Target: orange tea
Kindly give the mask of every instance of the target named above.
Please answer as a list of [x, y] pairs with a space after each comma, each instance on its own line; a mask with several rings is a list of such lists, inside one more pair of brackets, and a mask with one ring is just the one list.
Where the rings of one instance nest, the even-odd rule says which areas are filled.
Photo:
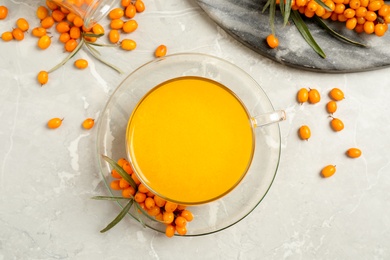
[[187, 76], [173, 79], [165, 82], [155, 87], [144, 96], [137, 105], [130, 118], [127, 130], [127, 152], [134, 169], [140, 180], [153, 192], [161, 197], [171, 201], [187, 205], [205, 203], [221, 197], [229, 192], [242, 180], [250, 165], [254, 151], [254, 134], [250, 115], [240, 100], [231, 90], [217, 82], [199, 77]]

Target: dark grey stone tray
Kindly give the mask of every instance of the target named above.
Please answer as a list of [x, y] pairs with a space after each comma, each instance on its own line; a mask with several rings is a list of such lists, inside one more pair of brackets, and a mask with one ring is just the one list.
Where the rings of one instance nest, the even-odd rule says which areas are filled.
[[263, 7], [266, 0], [195, 0], [198, 4], [208, 15], [215, 22], [228, 33], [242, 43], [260, 54], [280, 63], [297, 68], [321, 72], [337, 73], [367, 71], [388, 67], [390, 64], [390, 30], [382, 37], [378, 37], [374, 35], [358, 34], [345, 28], [345, 23], [333, 22], [328, 23], [334, 30], [351, 39], [358, 41], [367, 45], [367, 48], [355, 46], [343, 42], [335, 38], [312, 21], [307, 20], [308, 26], [314, 38], [324, 51], [326, 55], [325, 59], [316, 54], [302, 37], [292, 22], [286, 26], [283, 26], [283, 19], [279, 11], [277, 11], [275, 25], [277, 37], [279, 38], [279, 47], [276, 49], [270, 49], [266, 44], [265, 39], [270, 33], [269, 19], [268, 10], [262, 14]]

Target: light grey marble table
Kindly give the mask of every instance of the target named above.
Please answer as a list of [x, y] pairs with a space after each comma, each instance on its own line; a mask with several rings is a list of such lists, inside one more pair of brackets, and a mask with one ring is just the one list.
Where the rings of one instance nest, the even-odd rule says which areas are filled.
[[[233, 38], [214, 22], [195, 1], [167, 0], [145, 0], [146, 11], [136, 16], [139, 26], [138, 30], [130, 36], [137, 42], [137, 50], [125, 52], [115, 48], [102, 49], [102, 56], [109, 62], [114, 63], [126, 73], [120, 75], [96, 60], [84, 48], [74, 57], [88, 59], [89, 67], [84, 71], [75, 70], [71, 61], [50, 75], [49, 83], [41, 88], [36, 81], [36, 75], [39, 70], [51, 68], [65, 57], [62, 47], [54, 37], [49, 49], [42, 51], [36, 47], [37, 40], [30, 35], [20, 42], [0, 42], [0, 259], [263, 259], [390, 259], [390, 153], [390, 116], [390, 68], [358, 73], [325, 74], [292, 68], [273, 61], [248, 48]], [[281, 159], [276, 178], [266, 197], [252, 213], [236, 225], [214, 234], [198, 237], [175, 237], [168, 240], [163, 234], [144, 228], [129, 216], [105, 235], [98, 232], [119, 213], [119, 207], [114, 203], [91, 200], [91, 196], [108, 194], [99, 171], [96, 148], [97, 127], [89, 131], [81, 129], [81, 122], [87, 117], [93, 117], [98, 121], [105, 105], [114, 90], [127, 75], [143, 64], [154, 59], [153, 50], [160, 44], [167, 44], [169, 53], [196, 52], [217, 56], [233, 63], [249, 73], [264, 89], [276, 109], [286, 109], [287, 121], [280, 123], [282, 143]], [[0, 0], [0, 4], [10, 8], [9, 18], [0, 21], [0, 32], [12, 29], [17, 18], [24, 17], [31, 23], [31, 28], [38, 26], [34, 10], [45, 1]], [[325, 110], [328, 90], [335, 87], [342, 89], [346, 96], [335, 115], [344, 121], [345, 129], [337, 134], [330, 129], [328, 115]], [[299, 105], [294, 98], [301, 87], [318, 89], [322, 96], [321, 103]], [[309, 141], [301, 141], [297, 135], [298, 128], [305, 123], [312, 128], [312, 136]], [[326, 164], [336, 164], [337, 173], [329, 179], [320, 178], [319, 172]], [[53, 117], [64, 117], [63, 125], [54, 131], [46, 128], [46, 120]], [[362, 158], [348, 159], [344, 153], [349, 147], [359, 147], [363, 152]], [[105, 19], [101, 23], [106, 26], [109, 22]]]

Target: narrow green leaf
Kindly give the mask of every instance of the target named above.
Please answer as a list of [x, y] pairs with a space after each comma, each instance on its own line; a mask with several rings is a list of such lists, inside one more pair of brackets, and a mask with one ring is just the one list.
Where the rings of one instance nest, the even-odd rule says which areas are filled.
[[132, 200], [132, 198], [128, 198], [115, 196], [95, 196], [90, 199], [101, 200], [117, 201], [120, 200]]
[[291, 0], [281, 0], [280, 3], [280, 7], [282, 15], [284, 20], [283, 25], [286, 26], [288, 22], [290, 16], [291, 10]]
[[108, 224], [105, 228], [100, 231], [102, 233], [103, 233], [111, 229], [112, 228], [121, 221], [128, 212], [130, 209], [133, 203], [133, 200], [130, 200], [129, 202], [122, 210], [112, 222]]
[[293, 21], [301, 35], [317, 54], [319, 54], [322, 58], [326, 58], [326, 56], [322, 49], [320, 47], [312, 36], [307, 26], [300, 15], [296, 10], [292, 10], [291, 16]]
[[87, 37], [94, 37], [98, 38], [104, 35], [104, 33], [100, 34], [88, 33], [83, 33], [82, 36]]
[[276, 1], [274, 0], [268, 0], [264, 6], [262, 10], [263, 13], [267, 10], [270, 5], [270, 3]]
[[54, 67], [49, 70], [48, 73], [50, 73], [56, 70], [62, 66], [69, 60], [80, 50], [84, 43], [85, 42], [81, 41], [80, 42], [72, 52], [62, 61]]
[[103, 44], [92, 42], [86, 41], [86, 43], [92, 45], [100, 47], [118, 47], [118, 44]]
[[331, 35], [340, 40], [347, 42], [347, 43], [361, 47], [367, 47], [365, 44], [352, 40], [338, 33], [331, 28], [320, 18], [315, 16], [314, 19], [321, 27], [328, 31]]
[[108, 157], [104, 155], [102, 155], [102, 158], [106, 161], [118, 172], [120, 176], [124, 179], [137, 191], [137, 186], [136, 184], [129, 174], [126, 173], [121, 166], [118, 165], [115, 161]]
[[274, 0], [270, 2], [269, 19], [269, 21], [271, 29], [272, 34], [275, 35], [275, 24], [274, 26], [275, 20], [276, 4], [275, 2], [277, 1]]
[[91, 44], [86, 43], [87, 48], [90, 50], [91, 55], [95, 57], [98, 60], [104, 64], [115, 70], [120, 74], [123, 74], [123, 71], [117, 67], [112, 64], [109, 63], [105, 61], [96, 54], [97, 51], [91, 46], [89, 45]]
[[315, 0], [315, 2], [321, 6], [326, 10], [328, 11], [332, 11], [332, 9], [325, 4], [325, 3], [320, 0]]

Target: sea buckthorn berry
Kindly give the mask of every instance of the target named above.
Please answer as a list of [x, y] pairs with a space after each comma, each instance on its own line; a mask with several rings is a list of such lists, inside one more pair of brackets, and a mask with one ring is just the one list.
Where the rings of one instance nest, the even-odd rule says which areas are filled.
[[[161, 210], [158, 206], [153, 206], [152, 208], [148, 209], [147, 210], [148, 214], [151, 216], [158, 216], [156, 215], [160, 214]], [[146, 203], [145, 206], [146, 208]]]
[[23, 40], [24, 38], [24, 33], [21, 29], [17, 28], [13, 29], [12, 32], [13, 38], [19, 41]]
[[279, 41], [277, 37], [275, 35], [271, 34], [267, 36], [266, 41], [269, 47], [273, 49], [279, 46]]
[[164, 211], [163, 214], [163, 221], [167, 224], [169, 224], [173, 222], [175, 217], [174, 218], [174, 214], [175, 213], [171, 212]]
[[166, 200], [165, 200], [160, 197], [156, 195], [154, 197], [155, 204], [160, 207], [164, 207], [166, 202]]
[[135, 194], [136, 193], [135, 189], [131, 186], [128, 187], [122, 190], [122, 196], [126, 198], [132, 198]]
[[355, 30], [355, 32], [359, 33], [363, 33], [364, 32], [364, 28], [363, 24], [357, 24], [354, 30]]
[[141, 183], [139, 179], [135, 173], [133, 172], [131, 175], [132, 178], [136, 185], [139, 185]]
[[315, 14], [319, 17], [323, 16], [324, 15], [326, 11], [325, 8], [319, 5], [318, 4], [317, 10], [316, 8]]
[[124, 179], [122, 178], [118, 181], [120, 181], [119, 184], [121, 189], [124, 189], [129, 187], [131, 185]]
[[328, 20], [329, 16], [330, 18], [333, 12], [328, 11], [324, 11], [326, 12], [321, 16], [321, 18], [326, 20], [327, 18]]
[[160, 213], [157, 215], [155, 217], [156, 220], [163, 222], [163, 215], [160, 210]]
[[53, 10], [58, 9], [58, 5], [53, 2], [50, 0], [46, 0], [46, 6], [51, 10]]
[[176, 226], [175, 228], [177, 233], [180, 235], [182, 235], [182, 236], [186, 234], [187, 233], [187, 229], [186, 226], [180, 227], [182, 226]]
[[173, 237], [175, 233], [175, 231], [176, 231], [174, 226], [172, 225], [167, 225], [165, 231], [165, 235], [170, 238], [171, 237]]
[[138, 28], [138, 23], [134, 20], [130, 20], [124, 23], [122, 28], [123, 32], [128, 33], [130, 33], [134, 31]]
[[174, 212], [176, 209], [178, 205], [175, 203], [168, 201], [167, 201], [164, 207], [165, 209], [165, 211], [170, 212]]
[[118, 170], [117, 172], [114, 168], [111, 172], [111, 176], [114, 178], [119, 179], [121, 178], [121, 176], [118, 172]]
[[357, 20], [354, 16], [353, 18], [349, 18], [346, 22], [346, 28], [350, 30], [352, 30], [356, 27], [357, 23]]
[[374, 22], [370, 21], [366, 21], [363, 26], [364, 30], [364, 31], [366, 34], [370, 34], [374, 33], [375, 29], [375, 27]]
[[323, 3], [326, 5], [330, 8], [332, 12], [335, 10], [335, 3], [331, 0], [327, 0]]
[[137, 45], [136, 46], [136, 42], [130, 39], [125, 39], [121, 41], [121, 48], [124, 50], [129, 50], [127, 51], [133, 50], [135, 49]]
[[56, 26], [56, 30], [60, 33], [69, 32], [70, 28], [70, 24], [67, 22], [59, 22]]
[[297, 96], [297, 100], [300, 104], [304, 103], [308, 101], [308, 95], [309, 91], [305, 88], [302, 88], [298, 91]]
[[78, 45], [76, 40], [75, 39], [72, 39], [68, 40], [65, 44], [65, 50], [68, 52], [72, 52], [77, 46]]
[[359, 8], [361, 4], [360, 1], [361, 0], [350, 0], [349, 5], [350, 8], [355, 9]]
[[48, 72], [44, 71], [40, 71], [37, 76], [37, 79], [38, 81], [41, 85], [42, 86], [48, 82]]
[[57, 22], [59, 22], [63, 21], [66, 16], [63, 12], [57, 9], [58, 10], [54, 10], [51, 15], [52, 15], [53, 19]]
[[324, 178], [327, 178], [333, 176], [336, 171], [336, 166], [332, 165], [327, 165], [329, 166], [326, 166], [322, 169], [321, 174]]
[[63, 119], [57, 118], [53, 118], [49, 120], [47, 124], [48, 128], [53, 129], [55, 129], [61, 126], [62, 124]]
[[317, 9], [319, 5], [320, 4], [317, 4], [314, 0], [310, 0], [308, 4], [307, 5], [307, 9], [312, 12], [315, 12]]
[[[88, 67], [88, 61], [84, 59], [79, 59], [74, 62], [74, 66], [79, 69], [84, 69]], [[84, 126], [84, 122], [85, 122], [86, 126], [89, 125], [91, 125], [95, 121], [94, 120], [89, 118], [88, 120], [87, 118], [83, 123], [83, 127]]]
[[363, 26], [366, 21], [364, 17], [357, 17], [357, 25], [362, 25]]
[[124, 7], [126, 7], [130, 5], [131, 4], [131, 0], [121, 0], [121, 5]]
[[120, 37], [119, 31], [114, 29], [115, 30], [111, 30], [109, 33], [108, 38], [109, 36], [109, 41], [112, 43], [117, 43], [119, 41]]
[[66, 18], [69, 22], [73, 23], [74, 20], [77, 15], [74, 13], [70, 12], [69, 15], [68, 13]]
[[345, 9], [344, 13], [343, 13], [346, 18], [351, 19], [349, 18], [354, 18], [356, 13], [356, 12], [355, 10], [351, 8], [346, 8], [348, 9]]
[[372, 22], [376, 21], [377, 17], [377, 16], [376, 12], [372, 11], [367, 11], [366, 15], [363, 17], [368, 21], [372, 21]]
[[333, 88], [329, 93], [330, 98], [336, 101], [340, 101], [340, 100], [344, 99], [344, 95], [343, 91], [338, 88]]
[[186, 226], [187, 222], [187, 221], [184, 217], [180, 216], [179, 216], [175, 218], [175, 222], [176, 226], [180, 226], [181, 227]]
[[348, 157], [353, 158], [357, 158], [361, 156], [361, 154], [362, 154], [360, 149], [356, 148], [351, 148], [349, 149], [348, 149], [346, 153]]
[[110, 28], [113, 29], [122, 29], [123, 25], [124, 25], [124, 21], [120, 19], [115, 19], [111, 21], [110, 24]]
[[379, 37], [383, 36], [386, 32], [388, 28], [387, 24], [386, 24], [379, 23], [375, 25], [374, 30], [375, 35]]
[[191, 212], [188, 210], [183, 210], [180, 215], [185, 218], [188, 222], [192, 221], [194, 217], [193, 216], [192, 212]]
[[136, 9], [137, 12], [140, 13], [144, 11], [145, 9], [145, 5], [143, 1], [141, 0], [136, 0], [135, 4], [134, 5]]
[[155, 57], [162, 57], [166, 55], [167, 51], [167, 47], [164, 45], [159, 45], [156, 49], [154, 55], [155, 53]]
[[112, 9], [109, 13], [109, 18], [113, 20], [115, 19], [119, 19], [123, 17], [124, 15], [124, 10], [121, 8], [116, 8]]
[[326, 106], [327, 112], [331, 114], [335, 113], [337, 109], [337, 104], [336, 102], [332, 100], [333, 101], [329, 101]]
[[61, 6], [60, 9], [60, 11], [66, 15], [70, 13], [71, 12], [67, 9]]
[[150, 197], [147, 197], [145, 200], [145, 206], [147, 209], [151, 209], [152, 207], [156, 206], [154, 199]]
[[136, 9], [134, 5], [132, 4], [130, 4], [130, 5], [126, 7], [125, 12], [125, 16], [131, 19], [132, 18], [134, 18], [136, 14]]
[[382, 1], [377, 0], [373, 0], [375, 1], [372, 1], [369, 3], [367, 8], [369, 9], [367, 10], [373, 11], [377, 11], [381, 8], [383, 4]]
[[378, 11], [378, 15], [383, 17], [389, 14], [390, 14], [390, 6], [386, 4], [384, 4]]
[[340, 131], [344, 129], [344, 125], [342, 121], [341, 120], [337, 118], [333, 118], [330, 123], [331, 127], [334, 131]]
[[110, 187], [111, 189], [116, 190], [121, 190], [120, 186], [119, 185], [119, 180], [113, 180], [112, 182], [111, 180]]
[[17, 27], [23, 31], [24, 32], [28, 30], [29, 28], [29, 24], [26, 19], [22, 18], [18, 18], [20, 19], [17, 19], [16, 23]]
[[336, 3], [334, 12], [338, 14], [343, 14], [345, 10], [345, 5], [343, 4], [337, 4]]
[[36, 37], [40, 37], [39, 38], [45, 35], [46, 35], [47, 32], [45, 28], [41, 27], [37, 27], [32, 30], [32, 35]]
[[[92, 129], [95, 123], [95, 120], [92, 118], [89, 118], [85, 119], [82, 123], [82, 127], [87, 130]], [[75, 65], [76, 67], [81, 65]]]
[[176, 209], [176, 210], [181, 211], [185, 210], [186, 209], [186, 205], [183, 205], [179, 204]]
[[9, 41], [13, 40], [13, 37], [12, 32], [8, 32], [10, 31], [2, 33], [2, 36], [1, 37], [3, 41]]
[[84, 40], [88, 42], [96, 42], [97, 41], [97, 37], [84, 36]]
[[149, 191], [144, 184], [143, 185], [142, 183], [138, 185], [138, 191], [142, 193], [146, 193], [145, 194], [149, 192]]
[[[347, 18], [342, 14], [338, 14], [337, 19], [338, 21], [342, 22], [346, 22], [347, 20]], [[351, 26], [350, 24], [349, 26]]]
[[70, 36], [69, 33], [65, 32], [66, 33], [61, 33], [59, 39], [60, 42], [65, 43], [70, 40]]
[[69, 34], [71, 38], [76, 39], [80, 38], [81, 34], [81, 31], [79, 27], [74, 26], [70, 28]]
[[311, 11], [306, 7], [304, 11], [304, 15], [309, 18], [312, 18], [315, 14], [315, 12]]
[[311, 132], [309, 127], [305, 125], [304, 125], [299, 128], [299, 137], [303, 140], [308, 140], [311, 136]]
[[45, 35], [41, 37], [40, 37], [38, 41], [38, 47], [41, 49], [46, 49], [50, 46], [51, 42], [51, 37], [47, 36], [49, 35]]
[[321, 99], [320, 92], [319, 94], [318, 90], [314, 89], [310, 89], [308, 93], [308, 99], [309, 103], [313, 104], [318, 103]]
[[368, 7], [368, 5], [371, 0], [360, 0], [360, 6], [364, 7]]
[[95, 34], [100, 35], [100, 34], [104, 34], [104, 32], [105, 32], [103, 27], [99, 24], [95, 24], [92, 28], [92, 32]]
[[8, 13], [8, 8], [5, 6], [0, 6], [0, 20], [5, 19], [7, 17]]
[[132, 174], [133, 172], [133, 170], [129, 162], [126, 161], [123, 165], [122, 167], [124, 171], [128, 174]]
[[41, 21], [41, 27], [42, 27], [46, 29], [50, 28], [54, 25], [55, 21], [54, 20], [51, 16], [48, 16], [42, 20]]
[[121, 158], [117, 160], [117, 163], [121, 168], [125, 162], [129, 162], [124, 158]]
[[[367, 13], [367, 11], [366, 7], [362, 7], [362, 6], [360, 7], [355, 10], [355, 16], [358, 17], [365, 17]], [[352, 8], [351, 10], [353, 10]]]
[[296, 0], [295, 2], [296, 6], [301, 7], [306, 5], [306, 0]]
[[78, 16], [75, 16], [73, 20], [73, 25], [77, 27], [82, 27], [84, 24], [84, 22], [82, 18]]
[[144, 202], [146, 198], [146, 194], [144, 193], [142, 193], [138, 191], [134, 196], [134, 200], [139, 203], [140, 203]]

